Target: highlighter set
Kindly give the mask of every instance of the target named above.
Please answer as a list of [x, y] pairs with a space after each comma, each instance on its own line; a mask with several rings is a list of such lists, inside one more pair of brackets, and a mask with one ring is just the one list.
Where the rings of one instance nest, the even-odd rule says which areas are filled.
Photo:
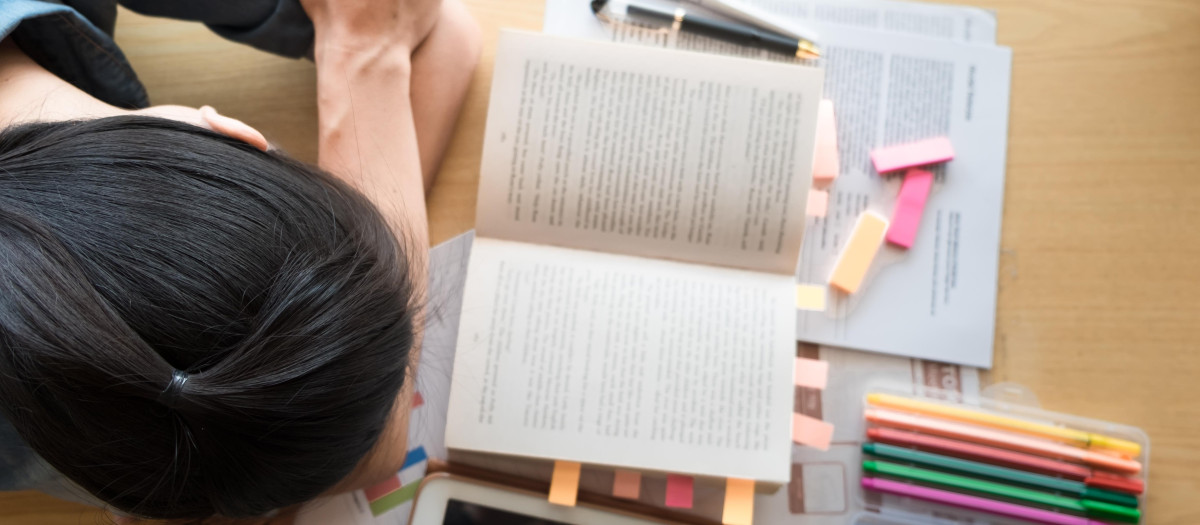
[[992, 524], [1039, 523], [1065, 525], [1139, 524], [1144, 496], [1149, 443], [1145, 433], [1136, 428], [991, 402], [976, 407], [930, 397], [871, 390], [864, 397], [866, 440], [862, 446], [862, 489], [868, 507], [883, 514], [939, 516]]

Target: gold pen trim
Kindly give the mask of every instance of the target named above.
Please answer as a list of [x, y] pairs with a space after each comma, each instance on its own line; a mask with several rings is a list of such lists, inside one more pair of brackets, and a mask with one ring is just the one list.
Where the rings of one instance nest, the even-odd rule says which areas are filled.
[[820, 51], [818, 47], [811, 42], [804, 40], [798, 40], [797, 49], [795, 55], [797, 58], [808, 59], [820, 58]]
[[672, 24], [672, 31], [678, 32], [681, 28], [682, 23], [684, 18], [686, 14], [686, 10], [680, 7], [677, 7], [674, 12], [674, 20]]

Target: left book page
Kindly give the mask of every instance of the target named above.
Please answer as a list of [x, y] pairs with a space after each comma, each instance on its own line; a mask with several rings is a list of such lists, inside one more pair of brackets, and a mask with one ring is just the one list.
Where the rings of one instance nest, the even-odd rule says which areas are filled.
[[740, 477], [780, 484], [788, 482], [793, 400], [794, 288], [792, 275], [779, 275], [483, 238], [476, 238], [471, 254], [455, 359], [446, 435], [447, 448], [715, 477]]

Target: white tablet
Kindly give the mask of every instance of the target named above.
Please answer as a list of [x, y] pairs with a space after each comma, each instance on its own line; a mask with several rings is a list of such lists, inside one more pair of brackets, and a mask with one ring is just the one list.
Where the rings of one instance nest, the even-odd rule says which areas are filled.
[[631, 525], [660, 525], [666, 522], [639, 517], [581, 503], [573, 508], [550, 504], [544, 495], [458, 477], [443, 473], [427, 476], [420, 486], [410, 525], [490, 525], [494, 524], [513, 525], [602, 524]]

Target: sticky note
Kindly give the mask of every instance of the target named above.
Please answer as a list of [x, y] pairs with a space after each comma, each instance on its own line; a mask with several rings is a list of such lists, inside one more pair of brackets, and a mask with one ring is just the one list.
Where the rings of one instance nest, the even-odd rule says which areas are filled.
[[693, 504], [693, 478], [688, 476], [673, 474], [668, 474], [667, 479], [665, 503], [666, 507], [681, 508], [691, 508]]
[[872, 161], [877, 171], [882, 173], [943, 162], [952, 160], [954, 156], [953, 146], [947, 137], [937, 137], [920, 141], [875, 149], [871, 153]]
[[753, 480], [734, 478], [727, 478], [726, 489], [722, 520], [724, 525], [752, 525], [753, 515], [754, 492], [755, 484]]
[[565, 506], [575, 506], [578, 490], [581, 468], [581, 463], [570, 461], [556, 460], [554, 467], [548, 499], [550, 503]]
[[818, 311], [824, 311], [826, 308], [826, 301], [827, 291], [825, 286], [805, 284], [798, 284], [796, 292], [796, 307], [801, 310]]
[[832, 424], [798, 413], [793, 413], [793, 419], [792, 438], [794, 442], [824, 451], [828, 451], [834, 429]]
[[833, 273], [830, 279], [830, 285], [852, 295], [858, 290], [882, 242], [888, 227], [888, 220], [877, 213], [868, 211], [860, 215], [850, 237], [845, 244], [835, 264]]
[[840, 169], [838, 152], [837, 133], [833, 104], [831, 100], [824, 99], [819, 103], [816, 131], [817, 135], [815, 145], [814, 157], [813, 180], [820, 182], [829, 182], [838, 176]]
[[634, 471], [619, 469], [615, 471], [613, 486], [613, 497], [629, 499], [638, 499], [640, 491], [641, 474]]
[[911, 248], [918, 231], [925, 206], [935, 176], [931, 172], [918, 169], [909, 169], [905, 176], [896, 203], [891, 222], [886, 235], [886, 239], [889, 243], [906, 248]]
[[393, 476], [385, 481], [371, 487], [364, 489], [364, 495], [369, 502], [373, 502], [401, 488], [401, 482], [398, 476]]
[[824, 389], [827, 384], [829, 368], [828, 362], [819, 360], [797, 357], [795, 359], [794, 382], [796, 386], [818, 389]]
[[414, 392], [412, 400], [412, 408], [414, 409], [419, 407], [423, 405], [424, 401], [423, 397], [420, 392]]
[[814, 217], [825, 217], [827, 214], [829, 195], [828, 191], [810, 189], [808, 195], [806, 211], [806, 215]]

